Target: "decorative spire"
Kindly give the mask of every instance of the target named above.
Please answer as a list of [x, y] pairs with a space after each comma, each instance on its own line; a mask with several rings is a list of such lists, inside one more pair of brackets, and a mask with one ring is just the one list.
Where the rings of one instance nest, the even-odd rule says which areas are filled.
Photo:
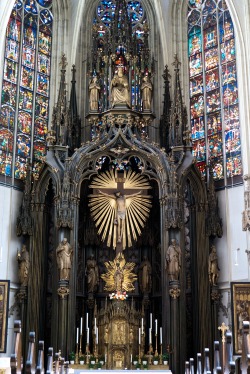
[[184, 131], [186, 131], [187, 121], [187, 114], [186, 109], [183, 104], [182, 98], [182, 94], [179, 75], [179, 68], [181, 63], [179, 61], [176, 54], [173, 64], [175, 73], [174, 86], [174, 97], [173, 102], [171, 108], [170, 120], [169, 137], [169, 147], [171, 148], [177, 146], [186, 145], [186, 142], [183, 137]]
[[214, 185], [213, 172], [212, 168], [210, 168], [209, 171], [208, 193], [208, 200], [207, 221], [207, 235], [209, 236], [216, 237], [222, 237], [223, 233], [222, 226], [222, 221], [219, 214], [218, 199], [217, 199]]
[[72, 68], [71, 93], [70, 97], [69, 114], [69, 126], [68, 137], [69, 153], [73, 153], [75, 148], [79, 148], [81, 143], [81, 123], [80, 119], [78, 115], [77, 107], [76, 92], [76, 80], [75, 76], [76, 72], [75, 65], [73, 65]]
[[169, 134], [170, 114], [171, 105], [170, 92], [170, 82], [169, 80], [171, 76], [170, 76], [168, 67], [166, 64], [163, 75], [164, 81], [164, 94], [163, 109], [163, 113], [160, 120], [160, 135], [161, 147], [164, 147], [168, 152], [169, 150], [169, 141], [168, 143], [169, 138]]

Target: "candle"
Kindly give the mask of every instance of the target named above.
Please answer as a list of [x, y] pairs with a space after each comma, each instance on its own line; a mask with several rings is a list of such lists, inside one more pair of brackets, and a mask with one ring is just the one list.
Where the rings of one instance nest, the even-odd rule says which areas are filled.
[[162, 346], [162, 327], [160, 327], [160, 343]]
[[155, 321], [155, 335], [157, 335], [157, 318]]
[[97, 324], [96, 326], [96, 317], [94, 320], [94, 331], [96, 335]]
[[96, 344], [98, 344], [98, 327], [96, 327]]
[[139, 344], [141, 344], [141, 328], [139, 328]]
[[80, 323], [80, 333], [82, 336], [82, 329], [83, 325], [82, 327], [83, 321], [82, 317], [81, 316]]
[[105, 364], [107, 361], [107, 354], [105, 352]]
[[86, 329], [88, 329], [88, 312], [86, 315]]
[[87, 328], [87, 344], [89, 344], [89, 328]]
[[76, 335], [76, 344], [78, 344], [79, 328], [77, 328]]
[[152, 313], [150, 313], [150, 327], [152, 330]]
[[141, 328], [142, 330], [141, 331], [143, 335], [144, 331], [143, 321], [144, 322], [142, 317], [141, 324]]
[[151, 346], [152, 342], [152, 328], [149, 328], [149, 343]]

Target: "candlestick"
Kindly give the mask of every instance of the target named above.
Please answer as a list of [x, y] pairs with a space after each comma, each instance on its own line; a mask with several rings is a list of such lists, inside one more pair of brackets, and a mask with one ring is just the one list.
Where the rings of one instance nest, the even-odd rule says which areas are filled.
[[87, 328], [87, 344], [89, 344], [89, 328]]
[[81, 320], [83, 320], [81, 316], [80, 323], [80, 334], [82, 334], [83, 321]]
[[86, 313], [86, 331], [88, 327], [88, 313]]
[[157, 318], [155, 321], [155, 335], [157, 335]]
[[96, 317], [94, 320], [94, 332], [96, 335], [96, 326], [97, 328], [96, 321]]
[[76, 342], [78, 345], [79, 341], [79, 328], [77, 328], [76, 335]]
[[149, 344], [152, 344], [152, 330], [153, 329], [149, 328]]
[[150, 327], [152, 330], [152, 313], [150, 313]]
[[160, 343], [162, 346], [162, 327], [160, 327]]
[[143, 335], [144, 331], [144, 328], [143, 323], [144, 321], [142, 317], [141, 322], [141, 330], [142, 328], [141, 332]]
[[98, 327], [96, 327], [96, 344], [98, 344]]
[[141, 328], [139, 328], [139, 346], [141, 343]]

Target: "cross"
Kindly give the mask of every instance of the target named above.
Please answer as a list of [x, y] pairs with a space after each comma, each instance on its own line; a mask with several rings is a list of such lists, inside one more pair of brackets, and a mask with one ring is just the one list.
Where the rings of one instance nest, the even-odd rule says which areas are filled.
[[222, 343], [225, 343], [226, 342], [225, 337], [225, 333], [228, 329], [229, 331], [229, 327], [223, 322], [221, 326], [218, 327], [218, 331], [219, 329], [222, 333]]

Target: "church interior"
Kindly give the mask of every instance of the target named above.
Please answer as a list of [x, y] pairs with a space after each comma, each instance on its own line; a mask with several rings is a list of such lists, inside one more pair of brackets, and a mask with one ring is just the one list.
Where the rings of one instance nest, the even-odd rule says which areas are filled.
[[[40, 0], [5, 0], [0, 2], [0, 265], [0, 373], [10, 373], [10, 359], [19, 344], [15, 365], [20, 358], [25, 371], [26, 357], [34, 351], [34, 357], [40, 357], [37, 342], [42, 340], [46, 366], [48, 362], [70, 361], [70, 369], [78, 373], [91, 369], [124, 370], [146, 369], [163, 370], [172, 374], [189, 373], [186, 362], [207, 350], [213, 353], [215, 341], [224, 344], [226, 334], [231, 337], [231, 361], [245, 355], [244, 327], [250, 319], [250, 139], [249, 131], [250, 103], [250, 46], [248, 39], [250, 28], [250, 4], [247, 0]], [[56, 358], [46, 354], [52, 348]]]

